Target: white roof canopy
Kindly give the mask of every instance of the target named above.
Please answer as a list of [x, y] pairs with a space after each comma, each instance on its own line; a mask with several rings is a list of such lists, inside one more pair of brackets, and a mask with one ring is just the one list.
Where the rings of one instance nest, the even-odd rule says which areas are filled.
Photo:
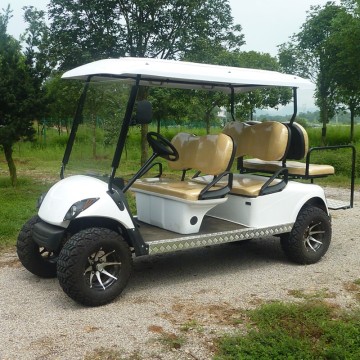
[[77, 79], [86, 80], [90, 76], [92, 80], [102, 81], [115, 80], [135, 83], [137, 77], [140, 76], [140, 84], [147, 86], [157, 86], [188, 89], [219, 90], [225, 92], [230, 92], [232, 87], [235, 92], [247, 92], [258, 88], [275, 87], [286, 87], [306, 89], [315, 87], [309, 80], [296, 76], [273, 71], [203, 64], [171, 60], [148, 58], [138, 58], [124, 57], [126, 58], [106, 59], [97, 61], [80, 66], [64, 73], [62, 78], [67, 79]]

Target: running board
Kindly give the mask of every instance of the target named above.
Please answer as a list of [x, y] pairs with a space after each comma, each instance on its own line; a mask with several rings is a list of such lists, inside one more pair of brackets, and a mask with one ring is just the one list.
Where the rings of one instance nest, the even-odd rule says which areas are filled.
[[149, 247], [149, 254], [156, 254], [203, 247], [206, 246], [215, 245], [262, 237], [266, 237], [289, 232], [292, 230], [294, 223], [271, 227], [261, 228], [242, 228], [235, 230], [212, 233], [200, 235], [198, 234], [194, 234], [190, 236], [157, 240], [146, 243]]

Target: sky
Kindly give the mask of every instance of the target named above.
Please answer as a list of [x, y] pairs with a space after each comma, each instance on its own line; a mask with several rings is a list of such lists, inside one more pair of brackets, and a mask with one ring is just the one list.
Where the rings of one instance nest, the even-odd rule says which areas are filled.
[[[273, 56], [277, 55], [277, 46], [288, 41], [290, 36], [295, 33], [299, 32], [301, 26], [306, 20], [307, 13], [312, 5], [325, 5], [328, 0], [229, 0], [235, 23], [242, 26], [242, 32], [245, 36], [246, 45], [241, 50], [248, 51], [252, 50], [265, 53], [269, 53]], [[20, 34], [25, 30], [22, 7], [32, 5], [38, 9], [45, 10], [49, 0], [0, 0], [0, 9], [6, 8], [9, 2], [13, 12], [13, 16], [8, 25], [8, 33], [18, 39]], [[312, 110], [314, 106], [312, 98], [312, 92], [308, 90], [303, 93], [299, 92], [299, 110], [302, 111]], [[334, 1], [339, 4], [339, 0]]]

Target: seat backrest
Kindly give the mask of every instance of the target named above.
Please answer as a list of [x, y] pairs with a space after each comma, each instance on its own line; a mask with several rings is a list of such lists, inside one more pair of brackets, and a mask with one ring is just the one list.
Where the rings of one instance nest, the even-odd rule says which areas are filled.
[[223, 130], [224, 133], [232, 137], [236, 146], [236, 157], [249, 156], [258, 158], [262, 160], [268, 161], [283, 160], [286, 155], [289, 144], [289, 128], [284, 124], [273, 121], [269, 121], [252, 125], [248, 125], [240, 122], [231, 122], [227, 124]]
[[225, 134], [197, 136], [186, 133], [178, 133], [171, 141], [179, 153], [179, 159], [176, 161], [169, 161], [168, 163], [170, 168], [174, 170], [183, 170], [194, 169], [210, 175], [217, 175], [229, 169], [230, 166], [233, 159], [234, 144], [232, 138]]
[[239, 144], [242, 142], [243, 132], [245, 128], [251, 126], [243, 122], [235, 121], [231, 121], [226, 124], [222, 131], [222, 133], [226, 134], [232, 138], [236, 146], [236, 150], [235, 157], [237, 158], [242, 156], [244, 155], [240, 153], [241, 151], [241, 146], [239, 149]]
[[308, 135], [306, 131], [299, 123], [293, 122], [292, 124], [288, 123], [284, 123], [290, 128], [290, 143], [288, 151], [285, 159], [294, 160], [299, 160], [303, 159], [306, 155], [309, 149], [309, 144]]

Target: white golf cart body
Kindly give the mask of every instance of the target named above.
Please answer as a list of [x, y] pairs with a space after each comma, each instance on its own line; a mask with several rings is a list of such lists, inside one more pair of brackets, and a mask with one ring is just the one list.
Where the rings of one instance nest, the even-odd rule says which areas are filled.
[[[154, 239], [143, 236], [150, 253], [163, 252], [166, 248], [170, 251], [203, 245], [226, 242], [233, 240], [253, 238], [255, 233], [261, 236], [265, 234], [273, 235], [290, 231], [302, 206], [311, 199], [318, 199], [326, 208], [326, 201], [323, 189], [316, 185], [294, 183], [290, 182], [284, 190], [270, 195], [251, 198], [231, 195], [218, 199], [191, 201], [164, 195], [155, 194], [135, 189], [136, 195], [138, 217], [144, 224], [139, 228], [153, 226], [159, 233], [159, 238]], [[65, 73], [61, 78], [87, 80], [91, 75], [91, 81], [105, 81], [111, 79], [135, 83], [137, 77], [141, 76], [139, 83], [145, 86], [170, 87], [185, 89], [215, 90], [230, 93], [232, 89], [236, 92], [246, 92], [261, 88], [279, 86], [294, 88], [311, 88], [312, 84], [308, 80], [292, 75], [269, 71], [154, 59], [132, 58], [102, 60], [84, 65]], [[83, 176], [73, 176], [62, 180], [51, 188], [44, 199], [39, 210], [39, 217], [49, 224], [65, 227], [69, 226], [69, 221], [64, 220], [65, 215], [72, 205], [89, 198], [99, 198], [94, 204], [77, 215], [78, 219], [82, 217], [100, 217], [114, 219], [127, 229], [134, 229], [138, 226], [132, 220], [128, 212], [120, 210], [108, 194], [108, 183], [95, 178]], [[205, 223], [200, 234], [199, 233], [204, 217], [210, 210], [208, 222], [214, 221], [219, 225], [219, 219], [223, 220], [223, 226], [208, 226], [208, 228], [219, 228], [219, 232], [207, 232]], [[190, 224], [193, 217], [200, 219], [195, 225]], [[169, 234], [159, 229], [168, 230]], [[201, 242], [195, 240], [200, 236]]]
[[[120, 164], [121, 155], [129, 128], [139, 86], [150, 86], [221, 91], [230, 95], [270, 87], [289, 87], [296, 93], [296, 88], [312, 88], [312, 84], [306, 79], [277, 72], [165, 60], [137, 58], [118, 58], [98, 61], [81, 66], [65, 73], [61, 78], [85, 80], [85, 89], [92, 81], [118, 81], [134, 84], [112, 164], [112, 173], [108, 179], [82, 175], [63, 176], [69, 158], [81, 111], [81, 99], [63, 161], [60, 181], [53, 186], [41, 200], [38, 214], [40, 221], [36, 224], [33, 237], [38, 246], [56, 254], [55, 260], [67, 238], [87, 228], [105, 227], [120, 233], [132, 251], [137, 256], [181, 250], [273, 235], [290, 234], [302, 209], [309, 205], [320, 209], [330, 219], [324, 190], [318, 185], [287, 180], [276, 180], [283, 185], [275, 191], [265, 191], [255, 196], [243, 196], [232, 192], [237, 181], [268, 181], [267, 175], [243, 174], [231, 174], [228, 170], [222, 180], [230, 178], [226, 192], [220, 192], [220, 196], [207, 196], [197, 199], [176, 196], [166, 191], [158, 191], [159, 186], [166, 186], [166, 181], [158, 178], [146, 178], [146, 169], [142, 170], [130, 180], [127, 185], [115, 186], [115, 174]], [[101, 279], [103, 267], [96, 267], [91, 261], [90, 289], [96, 276], [103, 291], [113, 284]], [[136, 195], [137, 214], [131, 214], [124, 193], [132, 189]], [[65, 291], [76, 300], [85, 304], [98, 305], [110, 301], [114, 295], [105, 300], [88, 301], [85, 296], [79, 298], [62, 285]], [[192, 186], [205, 186], [213, 179], [202, 173], [198, 178], [187, 182]], [[107, 266], [115, 264], [108, 261]], [[315, 245], [320, 241], [314, 239]], [[113, 274], [111, 278], [118, 278]]]

